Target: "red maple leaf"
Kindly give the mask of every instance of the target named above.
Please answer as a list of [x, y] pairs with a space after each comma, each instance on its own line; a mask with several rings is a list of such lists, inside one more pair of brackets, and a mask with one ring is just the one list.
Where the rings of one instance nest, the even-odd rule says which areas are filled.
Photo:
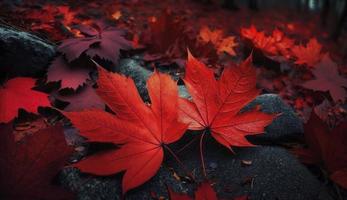
[[94, 88], [89, 84], [88, 84], [83, 87], [78, 89], [78, 90], [71, 94], [66, 94], [62, 95], [59, 91], [51, 94], [51, 97], [69, 103], [65, 108], [64, 106], [64, 111], [80, 111], [88, 109], [101, 109], [101, 110], [105, 109], [105, 105], [103, 101], [101, 99], [96, 93]]
[[285, 36], [285, 34], [281, 31], [277, 29], [275, 29], [272, 34], [272, 38], [279, 54], [283, 55], [284, 57], [288, 59], [291, 57], [292, 57], [291, 49], [294, 45], [294, 40], [291, 39]]
[[295, 64], [301, 65], [305, 64], [309, 67], [312, 67], [319, 62], [323, 55], [322, 55], [321, 51], [322, 47], [315, 38], [311, 38], [313, 39], [310, 39], [306, 46], [298, 45], [299, 46], [294, 46], [292, 49], [293, 56], [296, 57], [297, 61], [296, 59]]
[[272, 55], [276, 55], [277, 54], [277, 50], [273, 42], [274, 42], [272, 38], [265, 35], [266, 34], [262, 31], [258, 31], [254, 25], [253, 25], [249, 28], [241, 28], [241, 36], [251, 41], [256, 48], [261, 49], [264, 53]]
[[337, 64], [330, 58], [329, 54], [325, 54], [319, 63], [315, 65], [314, 69], [312, 71], [316, 79], [310, 80], [302, 84], [302, 86], [308, 89], [314, 90], [317, 91], [324, 91], [322, 92], [328, 91], [335, 102], [339, 101], [339, 100], [343, 101], [346, 99], [347, 95], [346, 89], [343, 87], [347, 87], [347, 79], [339, 75]]
[[241, 36], [251, 41], [256, 48], [260, 49], [266, 54], [270, 56], [277, 56], [281, 55], [285, 57], [286, 58], [290, 58], [291, 54], [290, 50], [293, 46], [294, 45], [294, 41], [285, 36], [283, 32], [277, 29], [273, 30], [272, 35], [268, 36], [266, 35], [264, 31], [258, 31], [254, 25], [253, 25], [249, 28], [241, 28]]
[[62, 126], [58, 125], [43, 129], [35, 133], [34, 135], [26, 136], [18, 143], [15, 142], [15, 136], [12, 132], [12, 124], [0, 125], [0, 198], [7, 200], [35, 200], [39, 199], [46, 200], [62, 200], [73, 199], [73, 195], [64, 190], [56, 185], [51, 184], [54, 178], [65, 163], [72, 150], [66, 144]]
[[[213, 188], [212, 188], [210, 183], [208, 181], [204, 181], [206, 182], [201, 183], [195, 192], [195, 200], [218, 200], [217, 195]], [[169, 199], [172, 200], [191, 200], [193, 199], [186, 194], [180, 194], [175, 192], [169, 187], [168, 186]], [[247, 196], [244, 196], [240, 197], [234, 198], [234, 200], [247, 200], [248, 198]]]
[[151, 76], [147, 82], [147, 86], [151, 102], [150, 106], [144, 103], [138, 93], [133, 80], [115, 73], [109, 73], [105, 70], [99, 67], [99, 76], [97, 93], [105, 102], [116, 115], [111, 114], [100, 110], [92, 110], [80, 112], [70, 112], [64, 113], [72, 122], [75, 127], [79, 129], [81, 135], [85, 137], [90, 141], [106, 142], [118, 144], [123, 144], [119, 150], [113, 150], [101, 153], [91, 156], [75, 165], [82, 171], [98, 175], [111, 175], [122, 171], [126, 171], [123, 177], [122, 187], [124, 193], [131, 189], [141, 185], [155, 175], [162, 162], [164, 153], [162, 148], [168, 144], [176, 141], [183, 135], [188, 125], [178, 122], [177, 106], [178, 90], [175, 82], [167, 75], [156, 72]]
[[205, 26], [201, 28], [199, 35], [203, 43], [212, 43], [215, 47], [219, 55], [225, 52], [226, 52], [230, 55], [235, 56], [236, 54], [235, 50], [233, 49], [238, 45], [235, 40], [235, 38], [234, 36], [224, 37], [224, 34], [222, 30], [220, 29], [218, 29], [211, 31], [208, 26]]
[[132, 46], [132, 42], [127, 40], [123, 37], [126, 33], [122, 30], [107, 25], [103, 23], [97, 23], [92, 26], [81, 26], [80, 29], [81, 33], [86, 36], [84, 37], [67, 39], [63, 41], [61, 45], [58, 47], [58, 51], [62, 52], [66, 57], [69, 63], [70, 62], [76, 59], [84, 52], [93, 59], [96, 56], [101, 57], [99, 58], [104, 59], [114, 62], [112, 63], [117, 63], [121, 49], [126, 50], [130, 49]]
[[308, 148], [302, 148], [293, 150], [299, 157], [302, 162], [309, 164], [314, 164], [323, 165], [330, 175], [331, 179], [342, 187], [347, 189], [347, 136], [346, 132], [347, 126], [347, 121], [343, 122], [332, 130], [319, 118], [315, 112], [313, 112], [309, 120], [304, 127], [306, 143], [308, 144]]
[[40, 106], [45, 107], [49, 107], [50, 105], [47, 94], [33, 90], [32, 89], [35, 85], [35, 80], [30, 78], [15, 78], [6, 82], [2, 87], [0, 85], [0, 123], [6, 123], [10, 121], [17, 116], [18, 110], [20, 108], [22, 108], [29, 112], [33, 113], [37, 113], [37, 108]]
[[225, 68], [219, 80], [215, 79], [213, 71], [197, 60], [193, 56], [189, 54], [186, 66], [186, 73], [184, 78], [184, 82], [188, 90], [192, 97], [193, 101], [181, 98], [179, 101], [181, 120], [189, 125], [189, 129], [196, 130], [206, 129], [210, 131], [211, 135], [220, 143], [231, 150], [230, 146], [253, 146], [245, 138], [246, 135], [258, 134], [264, 132], [264, 127], [271, 123], [275, 115], [266, 114], [255, 110], [240, 113], [241, 109], [255, 98], [259, 93], [255, 86], [256, 82], [256, 74], [254, 69], [251, 65], [251, 57], [238, 66], [232, 66]]
[[91, 69], [85, 68], [73, 68], [68, 65], [63, 56], [59, 56], [53, 61], [48, 69], [47, 74], [47, 81], [50, 82], [60, 82], [61, 88], [71, 88], [75, 90], [76, 89], [80, 86], [84, 84], [89, 77], [89, 72], [90, 74]]

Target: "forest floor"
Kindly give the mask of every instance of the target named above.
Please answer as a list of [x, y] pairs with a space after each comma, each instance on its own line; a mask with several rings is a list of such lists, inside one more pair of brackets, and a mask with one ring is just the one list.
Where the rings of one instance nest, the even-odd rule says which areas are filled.
[[[347, 138], [345, 131], [347, 111], [347, 37], [344, 32], [337, 40], [330, 39], [334, 22], [325, 19], [320, 12], [292, 10], [283, 8], [251, 10], [245, 7], [229, 9], [218, 4], [179, 0], [138, 0], [122, 1], [105, 0], [97, 1], [30, 1], [23, 3], [8, 1], [0, 3], [0, 25], [35, 35], [52, 48], [53, 55], [47, 56], [50, 61], [35, 73], [21, 72], [23, 64], [17, 69], [1, 68], [0, 83], [4, 84], [4, 89], [0, 88], [0, 108], [15, 107], [15, 114], [1, 114], [0, 126], [3, 131], [14, 133], [16, 142], [21, 141], [27, 136], [47, 131], [51, 125], [59, 121], [64, 122], [64, 130], [68, 143], [74, 147], [73, 163], [105, 147], [97, 144], [87, 144], [71, 126], [67, 119], [56, 110], [78, 112], [89, 109], [105, 109], [105, 104], [95, 92], [97, 80], [97, 70], [94, 61], [110, 71], [122, 73], [133, 78], [143, 100], [149, 101], [146, 85], [146, 80], [155, 69], [171, 75], [178, 82], [180, 95], [189, 98], [193, 96], [186, 92], [183, 80], [187, 63], [188, 51], [211, 70], [219, 82], [225, 70], [235, 67], [235, 63], [243, 63], [251, 54], [256, 74], [256, 84], [262, 95], [256, 99], [261, 106], [264, 112], [275, 113], [281, 112], [284, 116], [266, 130], [270, 138], [255, 138], [254, 143], [266, 146], [262, 151], [249, 152], [240, 149], [240, 158], [242, 166], [254, 165], [257, 169], [265, 164], [260, 158], [274, 162], [294, 163], [294, 167], [289, 169], [291, 174], [297, 171], [302, 180], [288, 180], [294, 189], [306, 184], [323, 185], [332, 199], [343, 199], [347, 197]], [[106, 193], [98, 199], [109, 199], [109, 195], [120, 192], [110, 189], [106, 191], [98, 187], [109, 188], [112, 181], [96, 180], [84, 189], [80, 184], [91, 179], [67, 171], [62, 181], [64, 186], [78, 192], [79, 199], [93, 199], [91, 190]], [[5, 102], [5, 88], [10, 88], [13, 79], [13, 93], [19, 97], [20, 88], [14, 84], [29, 84], [49, 97], [49, 103], [37, 94], [24, 94], [39, 99], [41, 106], [57, 108], [37, 111], [37, 106], [33, 109], [33, 103], [26, 103], [24, 96], [16, 107], [12, 106], [18, 102]], [[246, 199], [262, 199], [264, 186], [253, 190], [253, 177], [248, 179], [243, 176], [242, 180], [247, 184], [247, 189], [231, 189], [233, 198]], [[306, 174], [282, 149], [287, 150], [305, 164], [316, 179], [311, 182], [311, 176]], [[284, 199], [288, 191], [280, 191], [275, 187], [268, 199]], [[192, 181], [170, 169], [170, 177], [186, 183]], [[229, 197], [225, 189], [220, 180], [215, 188], [219, 196]], [[151, 191], [151, 198], [158, 199], [165, 195], [162, 190]], [[16, 80], [20, 75], [37, 79], [36, 84], [22, 80]], [[257, 172], [261, 181], [273, 181], [256, 169], [251, 169]], [[42, 117], [33, 117], [22, 111], [17, 115], [18, 107]], [[305, 195], [302, 189], [299, 198], [313, 198], [314, 192]], [[151, 185], [146, 185], [144, 190], [151, 190], [161, 184], [155, 182]], [[226, 176], [235, 176], [221, 171], [213, 180]], [[240, 168], [228, 163], [217, 166], [223, 169], [229, 169], [222, 167]], [[278, 155], [281, 159], [263, 156], [264, 152], [268, 152], [272, 155]], [[202, 184], [200, 190], [211, 195], [211, 191]], [[182, 158], [188, 160], [188, 168], [197, 164], [187, 158]], [[129, 197], [135, 199], [139, 191], [135, 190]], [[219, 157], [212, 154], [206, 156], [206, 160]], [[277, 170], [282, 173], [286, 167], [263, 170]], [[190, 188], [182, 191], [192, 194], [192, 190], [189, 186], [181, 186]], [[215, 162], [206, 161], [213, 169]], [[182, 187], [172, 186], [177, 193]], [[0, 186], [4, 188], [4, 180], [0, 180]], [[160, 171], [160, 176], [166, 177], [165, 172]], [[231, 184], [240, 180], [232, 178]], [[6, 156], [7, 148], [0, 156]], [[12, 129], [3, 127], [10, 124]], [[277, 96], [265, 96], [273, 93]], [[109, 104], [106, 110], [111, 112]], [[72, 185], [76, 181], [78, 186]]]

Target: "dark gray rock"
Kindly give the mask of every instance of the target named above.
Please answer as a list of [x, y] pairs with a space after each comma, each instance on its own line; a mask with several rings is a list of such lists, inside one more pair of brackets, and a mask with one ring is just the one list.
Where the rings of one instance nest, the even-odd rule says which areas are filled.
[[[142, 66], [140, 62], [135, 59], [129, 58], [125, 59], [121, 59], [118, 66], [116, 66], [115, 71], [130, 77], [133, 79], [142, 98], [146, 101], [150, 100], [149, 99], [149, 98], [146, 86], [146, 82], [149, 77], [153, 72], [149, 70]], [[181, 97], [188, 98], [190, 97], [189, 93], [183, 85], [179, 85], [179, 93]]]
[[0, 25], [0, 64], [1, 62], [0, 73], [2, 74], [6, 74], [11, 77], [14, 76], [36, 76], [41, 73], [45, 70], [49, 63], [56, 53], [54, 45], [50, 44], [36, 36], [27, 32], [17, 30], [7, 27]]
[[138, 61], [134, 59], [129, 58], [127, 59], [122, 59], [119, 61], [119, 65], [117, 66], [116, 71], [127, 76], [131, 77], [134, 81], [141, 96], [144, 100], [148, 101], [149, 99], [148, 93], [146, 87], [146, 82], [148, 78], [152, 73], [151, 71], [143, 67]]
[[[214, 188], [220, 197], [228, 199], [242, 195], [246, 195], [250, 196], [252, 200], [300, 200], [331, 199], [325, 188], [313, 175], [290, 154], [286, 150], [279, 147], [263, 147], [236, 149], [236, 156], [225, 148], [215, 142], [212, 138], [208, 137], [204, 149], [205, 161], [207, 168], [208, 179], [215, 183]], [[98, 178], [83, 174], [81, 175], [78, 170], [69, 168], [62, 173], [61, 178], [64, 185], [73, 190], [78, 192], [78, 197], [80, 200], [121, 199], [121, 190], [120, 185], [121, 175], [104, 178], [100, 177]], [[129, 200], [152, 199], [149, 192], [153, 192], [159, 196], [167, 196], [165, 184], [169, 185], [177, 192], [186, 192], [192, 195], [198, 184], [180, 181], [174, 178], [172, 168], [180, 175], [186, 175], [166, 151], [166, 159], [163, 165], [155, 177], [143, 185], [129, 192], [126, 196]], [[198, 146], [197, 141], [178, 155], [186, 167], [193, 173], [198, 183], [204, 179], [202, 175]], [[247, 166], [242, 165], [242, 160], [247, 160], [252, 162]], [[184, 143], [192, 138], [187, 136], [181, 141]], [[178, 149], [181, 144], [177, 144], [172, 149]]]
[[180, 97], [190, 99], [191, 97], [188, 91], [184, 85], [179, 85], [178, 87], [179, 95]]
[[265, 128], [266, 132], [267, 133], [251, 137], [251, 140], [263, 142], [279, 142], [292, 140], [297, 139], [303, 136], [303, 122], [295, 113], [292, 108], [283, 101], [278, 95], [274, 94], [264, 94], [259, 96], [242, 110], [245, 111], [250, 109], [257, 105], [261, 105], [261, 110], [266, 113], [281, 113], [281, 115], [276, 118], [272, 123], [272, 124]]

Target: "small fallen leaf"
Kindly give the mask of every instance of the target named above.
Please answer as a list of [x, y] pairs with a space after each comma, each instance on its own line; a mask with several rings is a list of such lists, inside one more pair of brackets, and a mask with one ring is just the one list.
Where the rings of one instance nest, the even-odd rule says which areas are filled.
[[85, 68], [73, 68], [68, 65], [63, 56], [59, 56], [52, 62], [48, 69], [47, 76], [47, 81], [50, 82], [56, 82], [60, 81], [61, 88], [71, 88], [75, 90], [80, 86], [82, 86], [86, 81], [89, 77], [89, 72], [90, 74], [91, 69]]
[[90, 85], [88, 85], [88, 84], [78, 90], [74, 93], [67, 95], [62, 95], [58, 93], [52, 94], [50, 95], [54, 98], [65, 102], [69, 102], [69, 103], [64, 109], [64, 111], [80, 111], [88, 109], [97, 109], [104, 110], [105, 108], [105, 104], [101, 99], [96, 93], [94, 88]]
[[316, 79], [308, 81], [302, 84], [303, 87], [316, 91], [322, 91], [324, 92], [329, 91], [330, 94], [334, 101], [337, 102], [340, 100], [343, 102], [346, 98], [347, 97], [347, 93], [345, 87], [347, 87], [347, 79], [339, 75], [337, 64], [333, 61], [331, 59], [329, 55], [330, 54], [325, 54], [322, 59], [319, 63], [315, 65], [314, 69], [312, 71]]
[[314, 67], [321, 59], [323, 55], [321, 52], [322, 47], [320, 43], [318, 43], [317, 39], [313, 38], [309, 40], [309, 41], [306, 45], [306, 46], [299, 45], [292, 48], [292, 52], [293, 54], [296, 58], [295, 64], [301, 65], [305, 64], [309, 67]]
[[212, 31], [207, 27], [209, 26], [203, 26], [200, 31], [199, 36], [204, 43], [212, 43], [215, 47], [218, 53], [220, 54], [224, 52], [226, 52], [231, 55], [235, 56], [236, 54], [234, 48], [235, 47], [239, 45], [235, 42], [235, 37], [231, 36], [224, 38], [224, 34], [222, 30], [218, 29]]
[[37, 110], [39, 106], [45, 107], [49, 107], [50, 103], [48, 99], [48, 95], [44, 93], [36, 91], [32, 89], [35, 85], [35, 80], [30, 78], [15, 78], [8, 81], [2, 86], [0, 86], [0, 123], [6, 123], [10, 121], [17, 116], [18, 110], [20, 108], [22, 108], [29, 112], [37, 114]]
[[103, 23], [96, 23], [93, 27], [89, 26], [81, 25], [80, 28], [81, 33], [85, 35], [85, 37], [79, 38], [74, 38], [63, 40], [61, 45], [58, 47], [58, 51], [62, 52], [66, 56], [68, 63], [76, 59], [84, 52], [93, 59], [96, 55], [102, 59], [104, 59], [114, 62], [112, 63], [117, 63], [120, 53], [120, 49], [127, 50], [132, 49], [132, 43], [124, 38], [125, 33], [123, 30], [113, 27], [107, 25]]

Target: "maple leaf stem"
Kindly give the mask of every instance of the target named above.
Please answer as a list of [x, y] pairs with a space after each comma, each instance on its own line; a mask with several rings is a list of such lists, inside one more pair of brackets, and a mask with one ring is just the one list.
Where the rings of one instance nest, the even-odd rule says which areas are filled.
[[200, 138], [200, 156], [202, 165], [203, 173], [203, 174], [205, 178], [207, 177], [205, 165], [204, 161], [203, 150], [203, 139], [205, 135], [206, 131], [205, 129], [204, 131]]
[[178, 154], [180, 153], [188, 147], [198, 139], [198, 136], [196, 136], [186, 144], [175, 153]]
[[189, 172], [185, 166], [175, 153], [166, 145], [163, 145], [165, 149], [167, 149], [170, 154], [174, 157], [177, 162], [188, 176], [195, 182], [195, 179], [191, 172]]

